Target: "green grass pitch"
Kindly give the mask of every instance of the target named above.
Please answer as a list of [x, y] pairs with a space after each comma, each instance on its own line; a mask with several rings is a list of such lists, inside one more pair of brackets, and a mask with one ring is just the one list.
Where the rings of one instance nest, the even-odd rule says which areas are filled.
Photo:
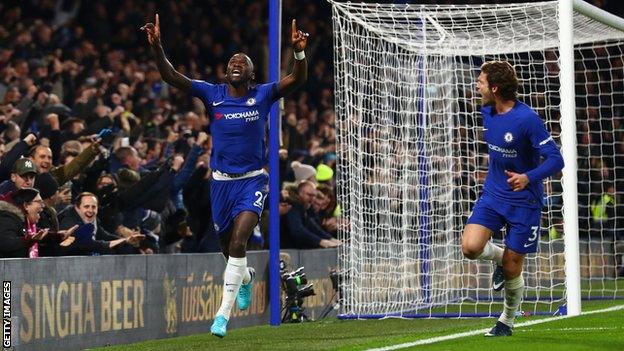
[[[216, 338], [208, 333], [168, 339], [155, 340], [139, 343], [94, 349], [101, 351], [113, 351], [130, 350], [134, 351], [215, 350], [323, 350], [362, 350], [385, 347], [429, 338], [492, 327], [495, 322], [494, 318], [464, 319], [427, 319], [407, 320], [399, 319], [346, 321], [329, 318], [322, 321], [299, 324], [287, 324], [279, 327], [261, 326], [229, 330], [227, 336], [223, 339]], [[569, 351], [574, 350], [624, 350], [624, 309], [612, 312], [600, 313], [558, 320], [530, 326], [515, 328], [513, 337], [503, 338], [486, 338], [480, 335], [459, 338], [427, 345], [415, 346], [404, 350], [525, 350]], [[622, 300], [584, 302], [583, 311], [595, 310], [613, 306], [624, 305]], [[546, 317], [522, 317], [517, 319], [517, 323]]]

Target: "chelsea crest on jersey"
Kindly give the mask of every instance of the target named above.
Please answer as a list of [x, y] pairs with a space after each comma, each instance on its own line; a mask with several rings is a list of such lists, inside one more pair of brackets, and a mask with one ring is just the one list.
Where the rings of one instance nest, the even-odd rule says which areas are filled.
[[267, 163], [266, 152], [265, 133], [267, 118], [271, 106], [277, 99], [277, 83], [263, 84], [257, 85], [249, 90], [247, 95], [240, 97], [233, 97], [228, 94], [228, 86], [224, 84], [212, 84], [202, 81], [193, 80], [191, 90], [192, 94], [202, 100], [210, 117], [210, 133], [212, 137], [213, 145], [211, 160], [211, 168], [226, 173], [243, 173], [260, 169]]

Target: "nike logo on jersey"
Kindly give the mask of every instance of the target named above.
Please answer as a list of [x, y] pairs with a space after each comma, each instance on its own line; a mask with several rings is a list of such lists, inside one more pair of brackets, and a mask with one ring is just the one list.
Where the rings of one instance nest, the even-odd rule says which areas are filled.
[[488, 129], [487, 128], [483, 128], [483, 131], [487, 131]]
[[533, 245], [534, 243], [533, 241], [532, 243], [524, 244], [524, 248], [527, 248]]
[[212, 106], [217, 106], [225, 102], [223, 101], [219, 101], [221, 102], [212, 102]]

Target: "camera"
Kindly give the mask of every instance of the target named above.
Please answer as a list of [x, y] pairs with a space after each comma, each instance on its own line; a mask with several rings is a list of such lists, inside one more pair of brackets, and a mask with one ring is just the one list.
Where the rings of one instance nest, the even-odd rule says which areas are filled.
[[315, 295], [312, 284], [308, 284], [306, 273], [303, 271], [304, 267], [301, 267], [296, 270], [292, 272], [288, 273], [283, 273], [282, 276], [283, 285], [284, 285], [287, 296], [297, 296], [303, 298], [308, 296]]
[[303, 306], [304, 298], [315, 295], [313, 284], [309, 283], [305, 272], [304, 271], [304, 267], [300, 267], [294, 271], [286, 272], [286, 264], [282, 261], [280, 261], [280, 265], [282, 288], [286, 295], [286, 299], [284, 305], [285, 312], [281, 322], [297, 323], [311, 320], [305, 315]]
[[340, 298], [334, 299], [338, 296], [342, 295], [340, 292], [340, 286], [342, 282], [342, 277], [340, 273], [335, 269], [331, 269], [329, 273], [329, 277], [331, 282], [334, 293], [330, 300], [330, 301], [320, 314], [318, 319], [322, 319], [328, 316], [331, 312], [336, 311], [340, 308], [341, 303]]

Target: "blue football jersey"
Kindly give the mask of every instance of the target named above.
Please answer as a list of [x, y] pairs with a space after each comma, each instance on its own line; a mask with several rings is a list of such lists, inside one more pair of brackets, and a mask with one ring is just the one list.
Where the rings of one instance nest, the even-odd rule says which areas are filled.
[[210, 118], [210, 130], [213, 144], [210, 165], [212, 169], [231, 174], [242, 173], [260, 169], [265, 166], [267, 161], [265, 137], [265, 130], [271, 105], [278, 99], [278, 83], [261, 84], [255, 86], [249, 90], [248, 94], [242, 97], [233, 97], [228, 94], [228, 86], [224, 84], [213, 84], [198, 80], [192, 80], [191, 95], [202, 99]]
[[[503, 114], [497, 114], [491, 105], [482, 107], [484, 137], [488, 147], [489, 161], [489, 170], [484, 186], [484, 193], [488, 194], [499, 200], [516, 206], [531, 207], [541, 207], [543, 192], [543, 179], [556, 173], [563, 168], [563, 159], [560, 152], [546, 128], [539, 115], [528, 106], [518, 100], [510, 111]], [[529, 183], [523, 190], [515, 192], [507, 182], [508, 178], [504, 170], [528, 175]]]

